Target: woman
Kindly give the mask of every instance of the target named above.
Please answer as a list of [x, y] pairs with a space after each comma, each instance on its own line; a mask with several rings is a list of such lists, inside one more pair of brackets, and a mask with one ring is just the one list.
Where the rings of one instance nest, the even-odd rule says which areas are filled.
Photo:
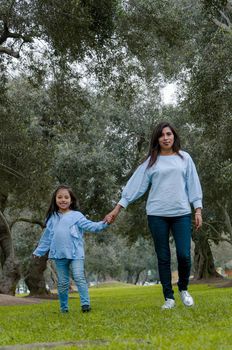
[[192, 297], [188, 291], [188, 287], [191, 265], [191, 203], [195, 211], [195, 226], [197, 230], [202, 226], [202, 192], [200, 183], [195, 166], [189, 154], [180, 149], [180, 140], [178, 135], [174, 128], [170, 123], [162, 122], [154, 130], [151, 139], [149, 152], [147, 158], [137, 169], [127, 183], [122, 193], [121, 199], [116, 206], [105, 218], [108, 222], [114, 221], [121, 209], [126, 207], [144, 194], [150, 186], [146, 209], [148, 220], [148, 224], [153, 238], [158, 261], [159, 274], [165, 300], [162, 309], [172, 309], [175, 305], [174, 292], [172, 288], [171, 279], [171, 262], [169, 242], [169, 233], [171, 229], [175, 241], [178, 264], [178, 272], [179, 276], [178, 287], [180, 296], [182, 301], [185, 306], [193, 306], [194, 302]]

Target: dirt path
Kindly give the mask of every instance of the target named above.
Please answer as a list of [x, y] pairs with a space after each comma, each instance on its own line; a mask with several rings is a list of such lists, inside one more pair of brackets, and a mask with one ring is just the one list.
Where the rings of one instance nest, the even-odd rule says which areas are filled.
[[33, 298], [18, 297], [2, 294], [0, 294], [0, 306], [18, 305], [35, 304], [41, 303], [41, 302], [45, 301], [45, 299]]
[[[44, 343], [40, 343], [26, 344], [20, 345], [6, 346], [0, 347], [0, 350], [11, 350], [38, 349], [57, 348], [61, 349], [65, 346], [66, 347], [77, 346], [77, 348], [83, 348], [89, 346], [99, 346], [101, 345], [105, 347], [106, 346], [110, 344], [110, 340], [99, 339], [95, 339], [97, 340], [91, 340], [69, 341], [64, 342]], [[126, 340], [121, 340], [120, 343], [124, 343], [125, 345], [129, 342], [131, 345], [132, 341], [135, 345], [141, 344], [143, 345], [151, 345], [150, 341], [142, 339], [131, 339], [128, 341], [125, 339]]]

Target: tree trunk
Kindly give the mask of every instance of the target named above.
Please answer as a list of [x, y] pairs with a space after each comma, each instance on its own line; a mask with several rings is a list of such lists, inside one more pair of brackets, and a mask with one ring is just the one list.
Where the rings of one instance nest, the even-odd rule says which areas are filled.
[[147, 280], [148, 282], [148, 270], [146, 270], [146, 272], [142, 282], [142, 285], [144, 285]]
[[[44, 256], [39, 258], [40, 257], [31, 257], [27, 270], [24, 277], [24, 280], [30, 292], [30, 296], [45, 296], [50, 295], [50, 291], [46, 288], [44, 273], [47, 267], [48, 254]], [[42, 230], [44, 229], [44, 223], [37, 219], [17, 218], [17, 220], [13, 221], [13, 222], [11, 226], [12, 229], [13, 225], [20, 221], [25, 222], [32, 224], [40, 225]]]
[[4, 294], [15, 295], [16, 287], [18, 282], [20, 278], [19, 264], [15, 258], [10, 229], [8, 224], [2, 212], [0, 210], [0, 236], [1, 258], [1, 262], [2, 272], [0, 278], [0, 293]]
[[218, 278], [222, 278], [222, 277], [216, 270], [213, 257], [211, 250], [206, 232], [202, 231], [196, 232], [195, 230], [193, 233], [193, 237], [192, 237], [195, 244], [194, 257], [194, 279], [196, 280], [207, 279]]
[[140, 275], [143, 270], [139, 271], [138, 270], [135, 274], [135, 278], [134, 283], [136, 285], [138, 283]]
[[133, 284], [133, 273], [134, 272], [127, 270], [128, 274], [127, 277], [127, 281], [125, 282], [132, 284]]
[[29, 264], [28, 271], [25, 276], [25, 283], [27, 284], [28, 288], [30, 291], [30, 296], [45, 296], [50, 295], [50, 291], [46, 288], [46, 285], [44, 275], [44, 270], [45, 272], [47, 266], [48, 254], [44, 255], [46, 256], [40, 257], [31, 257], [31, 260]]

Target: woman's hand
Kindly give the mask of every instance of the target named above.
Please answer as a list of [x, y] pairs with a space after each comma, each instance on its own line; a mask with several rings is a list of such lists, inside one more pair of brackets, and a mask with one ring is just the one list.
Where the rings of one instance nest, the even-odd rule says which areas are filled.
[[103, 220], [103, 221], [108, 223], [109, 224], [113, 223], [118, 215], [122, 207], [120, 206], [122, 205], [117, 204], [115, 208], [109, 213], [107, 214]]
[[202, 217], [201, 208], [197, 208], [195, 212], [195, 226], [196, 230], [200, 229], [202, 225]]

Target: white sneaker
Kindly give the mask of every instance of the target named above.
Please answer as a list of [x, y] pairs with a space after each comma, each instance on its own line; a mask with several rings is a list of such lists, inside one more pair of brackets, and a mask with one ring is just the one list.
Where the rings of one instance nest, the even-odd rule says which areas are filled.
[[188, 291], [184, 290], [179, 292], [180, 296], [181, 299], [184, 305], [190, 307], [194, 305], [194, 301], [192, 297], [189, 293]]
[[165, 301], [164, 305], [160, 308], [164, 309], [171, 309], [175, 307], [175, 300], [167, 298]]

